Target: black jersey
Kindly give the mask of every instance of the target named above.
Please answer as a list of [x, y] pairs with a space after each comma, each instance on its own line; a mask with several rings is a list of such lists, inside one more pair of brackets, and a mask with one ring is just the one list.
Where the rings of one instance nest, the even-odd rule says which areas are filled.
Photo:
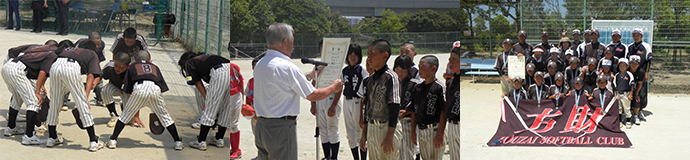
[[420, 125], [436, 123], [440, 122], [441, 113], [445, 110], [445, 85], [437, 79], [432, 82], [433, 83], [426, 84], [422, 82], [416, 85], [415, 85], [413, 93], [411, 94], [416, 95], [411, 99], [411, 103], [407, 110], [413, 110], [415, 114], [417, 124]]
[[198, 81], [202, 80], [205, 82], [209, 82], [210, 78], [210, 73], [211, 69], [218, 67], [224, 63], [228, 63], [231, 62], [227, 59], [217, 55], [205, 54], [207, 55], [200, 55], [188, 60], [185, 65], [185, 69], [187, 81], [187, 85], [194, 85]]
[[100, 76], [102, 73], [101, 67], [100, 67], [98, 58], [95, 52], [91, 50], [87, 49], [79, 48], [67, 48], [61, 53], [57, 56], [60, 57], [69, 58], [77, 61], [81, 68], [81, 74], [93, 74], [95, 78], [96, 77]]
[[[103, 75], [101, 76], [104, 80], [105, 79], [109, 80], [109, 84], [110, 83], [117, 87], [122, 87], [123, 83], [123, 80], [126, 74], [126, 72], [120, 73], [122, 74], [117, 74], [113, 66], [107, 66], [107, 67], [103, 69]], [[121, 90], [123, 89], [121, 88], [120, 88]]]
[[460, 117], [460, 74], [455, 74], [452, 79], [448, 80], [447, 84], [446, 85], [446, 100], [445, 113], [448, 120], [460, 121]]
[[541, 86], [537, 86], [535, 83], [528, 88], [528, 93], [529, 99], [534, 100], [542, 99], [540, 100], [546, 99], [550, 96], [549, 91], [550, 86], [543, 84]]
[[343, 95], [347, 97], [354, 97], [358, 98], [361, 97], [357, 95], [357, 93], [364, 78], [368, 77], [368, 73], [361, 64], [358, 64], [354, 66], [349, 66], [349, 65], [344, 68], [343, 67], [342, 73], [343, 77], [342, 78], [344, 87], [343, 90]]
[[28, 79], [37, 79], [40, 72], [40, 71], [44, 71], [46, 74], [50, 73], [50, 69], [53, 63], [57, 58], [57, 55], [53, 52], [34, 52], [32, 53], [28, 53], [18, 57], [13, 60], [13, 62], [16, 62], [21, 61], [26, 67], [26, 75]]
[[525, 56], [529, 57], [533, 55], [532, 54], [533, 46], [530, 44], [525, 42], [524, 44], [517, 42], [519, 43], [514, 44], [513, 46], [513, 50], [516, 54], [520, 54], [521, 53]]
[[369, 76], [366, 86], [366, 93], [365, 100], [366, 108], [364, 112], [364, 117], [368, 120], [366, 121], [373, 120], [378, 121], [383, 123], [388, 122], [388, 127], [395, 127], [397, 124], [397, 120], [399, 113], [401, 89], [401, 81], [394, 72], [385, 65], [380, 70], [375, 71], [373, 75]]
[[159, 68], [155, 65], [149, 62], [143, 61], [137, 61], [130, 65], [127, 70], [124, 79], [124, 83], [122, 88], [124, 89], [125, 93], [132, 93], [133, 89], [133, 85], [139, 82], [146, 80], [153, 82], [160, 87], [161, 93], [168, 91], [169, 89], [161, 73]]

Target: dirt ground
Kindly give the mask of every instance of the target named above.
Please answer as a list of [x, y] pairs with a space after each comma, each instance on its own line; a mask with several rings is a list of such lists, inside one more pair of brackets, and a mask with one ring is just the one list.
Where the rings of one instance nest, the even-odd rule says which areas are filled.
[[[117, 149], [103, 149], [94, 153], [87, 151], [89, 145], [86, 132], [76, 127], [73, 116], [68, 112], [62, 111], [59, 116], [60, 122], [57, 128], [58, 134], [66, 139], [66, 144], [47, 149], [44, 145], [37, 145], [27, 146], [21, 145], [21, 134], [10, 137], [0, 137], [0, 159], [162, 159], [229, 159], [229, 132], [225, 136], [226, 148], [217, 148], [210, 145], [207, 151], [201, 151], [189, 147], [188, 143], [199, 134], [199, 130], [189, 127], [200, 116], [194, 99], [192, 87], [187, 85], [177, 66], [177, 59], [184, 52], [178, 43], [162, 43], [154, 47], [149, 46], [154, 64], [158, 65], [171, 90], [163, 94], [169, 111], [177, 126], [179, 134], [182, 138], [186, 148], [181, 151], [174, 151], [173, 146], [173, 141], [170, 134], [166, 132], [160, 135], [152, 135], [148, 128], [136, 128], [128, 125], [119, 136]], [[309, 112], [309, 101], [302, 99], [301, 104], [301, 113], [297, 119], [297, 127], [299, 147], [298, 149], [299, 159], [315, 159], [317, 150], [314, 136], [315, 124], [315, 118]], [[7, 30], [0, 30], [0, 35], [5, 38], [0, 38], [0, 57], [5, 57], [9, 48], [25, 44], [41, 44], [50, 39], [60, 40], [69, 39], [73, 41], [87, 37], [83, 35], [56, 36], [55, 33], [47, 32], [40, 34], [33, 34], [26, 30], [19, 31]], [[105, 107], [96, 106], [93, 98], [89, 98], [95, 123], [96, 133], [101, 141], [106, 141], [114, 129], [106, 126], [109, 116]], [[254, 137], [251, 131], [250, 121], [244, 118], [240, 118], [241, 138], [240, 147], [243, 153], [243, 159], [251, 159], [257, 156], [257, 150], [254, 144]], [[341, 142], [339, 159], [352, 159], [347, 140], [344, 122], [342, 118], [339, 123]], [[246, 82], [253, 76], [251, 68], [251, 60], [231, 60], [239, 65]], [[1, 107], [0, 112], [0, 132], [4, 131], [7, 121], [8, 107]], [[8, 91], [1, 91], [0, 96], [0, 106], [4, 106], [8, 106], [11, 95]], [[312, 70], [312, 65], [302, 65], [298, 59], [291, 60], [304, 71]], [[103, 40], [106, 44], [106, 49], [110, 49], [115, 37], [104, 37]], [[437, 54], [441, 64], [446, 64], [448, 60], [448, 54]], [[48, 133], [36, 134], [43, 140], [47, 139]], [[141, 111], [142, 115], [150, 113], [150, 109], [145, 107]], [[141, 117], [144, 124], [148, 124], [148, 119], [145, 115]], [[112, 53], [105, 51], [106, 59], [111, 59]], [[4, 82], [0, 82], [0, 90], [5, 90], [6, 86]], [[67, 104], [71, 110], [75, 107], [73, 102]], [[25, 116], [25, 106], [20, 112], [20, 116]], [[393, 66], [394, 55], [387, 65]], [[215, 131], [210, 131], [209, 137], [215, 136]], [[422, 56], [416, 56], [414, 61], [418, 62]], [[438, 69], [443, 71], [447, 68], [443, 65]], [[19, 122], [18, 126], [25, 126], [25, 122]], [[441, 78], [440, 71], [436, 77]], [[48, 89], [50, 84], [46, 84]], [[322, 153], [322, 149], [317, 151]]]

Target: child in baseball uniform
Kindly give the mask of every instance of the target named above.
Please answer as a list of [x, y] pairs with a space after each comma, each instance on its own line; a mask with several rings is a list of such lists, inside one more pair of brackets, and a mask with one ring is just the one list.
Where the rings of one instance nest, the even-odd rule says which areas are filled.
[[[159, 67], [151, 63], [149, 54], [142, 55], [138, 53], [133, 63], [129, 65], [125, 72], [125, 76], [122, 83], [122, 88], [129, 98], [129, 101], [125, 105], [124, 109], [116, 124], [115, 128], [108, 142], [108, 148], [115, 149], [117, 145], [117, 138], [124, 128], [126, 123], [132, 120], [141, 108], [148, 106], [156, 115], [162, 124], [160, 124], [166, 128], [173, 138], [175, 150], [181, 150], [184, 148], [184, 144], [182, 143], [173, 120], [167, 111], [162, 93], [168, 91], [169, 89], [163, 77]], [[116, 57], [123, 58], [125, 57], [121, 55], [127, 53], [121, 53]]]
[[357, 93], [361, 87], [363, 79], [369, 76], [369, 74], [361, 63], [362, 61], [362, 50], [359, 44], [350, 44], [347, 53], [346, 67], [342, 69], [343, 78], [342, 76], [344, 87], [342, 91], [345, 99], [343, 102], [343, 115], [346, 127], [347, 137], [350, 149], [354, 159], [359, 160], [360, 158], [365, 159], [364, 157], [360, 157], [358, 144], [361, 137], [362, 128], [358, 127], [358, 122], [361, 116], [360, 108], [361, 98]]
[[509, 92], [508, 94], [502, 94], [501, 97], [502, 98], [506, 96], [510, 97], [509, 98], [514, 100], [516, 104], [516, 108], [518, 107], [519, 103], [518, 103], [520, 99], [529, 99], [527, 92], [522, 88], [523, 84], [523, 79], [517, 76], [512, 79], [512, 82], [514, 89]]
[[[555, 84], [555, 75], [557, 71], [558, 73], [558, 65], [556, 62], [552, 61], [550, 61], [547, 66], [547, 68], [548, 72], [545, 73], [544, 78], [544, 83], [546, 86], [550, 86]], [[553, 55], [556, 56], [558, 55]]]
[[445, 106], [445, 85], [439, 80], [435, 78], [435, 74], [438, 69], [438, 58], [432, 55], [427, 55], [420, 60], [419, 67], [419, 73], [421, 78], [424, 78], [424, 81], [414, 86], [414, 90], [411, 94], [415, 96], [411, 99], [410, 107], [408, 106], [407, 110], [412, 111], [412, 120], [411, 125], [417, 127], [411, 129], [411, 139], [413, 143], [417, 142], [417, 135], [419, 139], [420, 153], [422, 159], [441, 159], [445, 150], [444, 132], [446, 127]]
[[606, 87], [610, 77], [606, 75], [598, 75], [597, 80], [598, 88], [593, 91], [592, 95], [589, 99], [590, 101], [594, 99], [596, 99], [596, 100], [592, 102], [599, 103], [601, 108], [606, 108], [607, 105], [613, 100], [614, 94]]
[[126, 74], [127, 69], [131, 61], [130, 55], [125, 52], [121, 52], [116, 55], [116, 59], [111, 61], [112, 65], [107, 64], [103, 70], [103, 75], [100, 77], [103, 79], [109, 80], [108, 84], [104, 85], [101, 91], [102, 97], [111, 117], [110, 121], [107, 124], [108, 127], [115, 127], [118, 119], [118, 115], [115, 106], [114, 100], [114, 96], [120, 96], [121, 100], [120, 107], [122, 111], [124, 106], [126, 105], [128, 98], [127, 94], [124, 92], [124, 88], [121, 88], [123, 84], [123, 80]]
[[550, 95], [548, 99], [552, 99], [556, 101], [556, 109], [560, 108], [559, 107], [563, 102], [562, 100], [569, 91], [569, 86], [565, 84], [564, 80], [564, 76], [561, 72], [557, 72], [554, 79], [555, 79], [555, 84], [550, 86], [549, 91], [549, 95]]
[[[339, 148], [340, 141], [338, 127], [338, 122], [340, 118], [340, 113], [342, 109], [340, 103], [341, 93], [343, 91], [330, 94], [329, 97], [319, 101], [311, 102], [311, 107], [310, 112], [317, 117], [317, 125], [319, 129], [319, 136], [321, 139], [321, 143], [325, 158], [323, 159], [337, 159]], [[315, 79], [313, 79], [312, 84], [315, 88], [317, 86], [316, 84], [321, 75], [319, 74]], [[322, 47], [322, 41], [319, 42], [320, 48]], [[323, 67], [322, 65], [317, 67]]]
[[575, 57], [577, 56], [571, 56], [573, 57], [569, 58], [569, 65], [570, 66], [566, 67], [564, 74], [565, 78], [565, 80], [570, 88], [574, 87], [574, 78], [579, 76], [580, 78], [582, 69], [579, 66], [579, 58]]
[[616, 96], [616, 100], [618, 100], [619, 104], [620, 120], [621, 124], [620, 129], [625, 125], [629, 130], [632, 125], [632, 121], [627, 120], [633, 116], [630, 112], [630, 106], [633, 99], [632, 94], [630, 94], [630, 91], [635, 88], [635, 80], [632, 72], [628, 71], [628, 67], [629, 61], [624, 57], [619, 59], [618, 68], [619, 66], [619, 72], [615, 76], [612, 81]]
[[565, 96], [571, 96], [571, 95], [575, 96], [575, 105], [578, 106], [579, 100], [582, 98], [587, 98], [587, 100], [590, 96], [589, 92], [588, 91], [584, 89], [584, 82], [582, 77], [576, 77], [574, 80], [574, 85], [573, 89]]
[[[52, 65], [50, 71], [50, 100], [50, 109], [47, 117], [47, 121], [49, 128], [49, 137], [46, 143], [46, 147], [52, 147], [64, 142], [64, 138], [58, 137], [56, 127], [59, 121], [58, 117], [60, 108], [63, 104], [63, 96], [68, 92], [72, 93], [72, 97], [75, 101], [76, 107], [80, 114], [80, 118], [83, 125], [86, 129], [89, 136], [90, 145], [88, 150], [94, 152], [100, 150], [103, 146], [103, 142], [101, 142], [95, 134], [93, 118], [90, 111], [90, 107], [87, 102], [87, 98], [93, 87], [94, 81], [99, 81], [94, 77], [99, 77], [102, 73], [97, 56], [95, 52], [97, 46], [91, 41], [84, 41], [79, 48], [67, 48], [63, 50], [59, 49], [57, 53], [58, 57]], [[82, 81], [81, 75], [87, 75], [86, 86]], [[37, 81], [37, 87], [43, 87], [43, 83]]]
[[525, 68], [526, 72], [526, 76], [525, 76], [523, 85], [521, 88], [527, 89], [528, 88], [533, 84], [535, 84], [534, 78], [536, 71], [536, 67], [534, 63], [528, 63]]
[[[224, 142], [223, 137], [227, 128], [231, 130], [230, 140], [232, 154], [242, 155], [239, 146], [240, 131], [237, 125], [241, 110], [242, 101], [243, 79], [240, 73], [239, 67], [227, 59], [217, 55], [199, 55], [186, 53], [181, 56], [180, 60], [185, 62], [184, 70], [186, 74], [187, 85], [195, 85], [205, 99], [205, 108], [200, 119], [201, 127], [199, 135], [196, 140], [191, 141], [189, 145], [202, 151], [207, 149], [206, 144], [206, 137], [211, 127], [215, 124], [219, 125], [216, 135], [210, 142], [210, 144], [220, 148], [224, 147]], [[209, 83], [208, 88], [204, 87], [202, 80]]]
[[[205, 98], [199, 91], [196, 87], [197, 86], [190, 85], [190, 87], [193, 91], [195, 95], [195, 100], [199, 115], [196, 122], [195, 122], [191, 124], [191, 128], [198, 129], [202, 128], [200, 123], [199, 123], [201, 114], [205, 108], [204, 105]], [[186, 72], [185, 74], [184, 68], [186, 61], [187, 60], [181, 59], [177, 62], [180, 67], [180, 71], [183, 77], [186, 77]], [[184, 53], [184, 54], [193, 55], [201, 55], [205, 54], [204, 52], [200, 52], [198, 53], [190, 51], [189, 51]], [[202, 81], [202, 85], [206, 88], [208, 88], [208, 83]], [[216, 127], [211, 127], [214, 128]]]
[[581, 72], [584, 82], [584, 89], [591, 93], [594, 88], [596, 88], [596, 84], [597, 84], [596, 80], [598, 75], [598, 71], [596, 70], [597, 64], [597, 60], [593, 57], [588, 57], [587, 62], [587, 66], [582, 67], [582, 74]]
[[362, 150], [369, 151], [369, 159], [376, 160], [389, 160], [398, 159], [395, 150], [396, 143], [395, 140], [396, 135], [395, 132], [398, 121], [400, 104], [401, 82], [396, 73], [386, 65], [386, 61], [390, 58], [391, 48], [390, 43], [385, 40], [375, 40], [369, 45], [367, 63], [375, 70], [367, 82], [366, 94], [365, 99], [366, 103], [366, 109], [364, 113], [364, 121], [362, 135], [359, 145]]
[[543, 82], [544, 78], [543, 74], [541, 71], [537, 71], [534, 76], [535, 84], [531, 85], [527, 90], [528, 90], [528, 96], [530, 97], [529, 99], [533, 100], [537, 100], [538, 104], [538, 107], [540, 107], [542, 101], [548, 99], [549, 95], [548, 91], [550, 86], [546, 86]]
[[[27, 145], [32, 145], [41, 144], [39, 138], [35, 135], [34, 126], [41, 123], [35, 120], [41, 103], [42, 95], [45, 95], [45, 89], [42, 85], [37, 88], [36, 83], [44, 83], [51, 68], [52, 63], [58, 57], [53, 51], [46, 51], [44, 52], [37, 52], [22, 54], [5, 63], [2, 68], [2, 76], [9, 92], [12, 94], [9, 111], [8, 122], [7, 126], [4, 131], [4, 135], [7, 136], [26, 133], [22, 138], [22, 144]], [[27, 119], [26, 130], [16, 125], [17, 116], [22, 104], [28, 106], [26, 111]]]
[[405, 55], [399, 55], [395, 60], [394, 66], [394, 70], [402, 82], [401, 84], [402, 88], [400, 116], [398, 118], [400, 122], [396, 129], [396, 133], [401, 135], [399, 142], [401, 143], [398, 150], [400, 159], [415, 159], [415, 149], [419, 145], [414, 144], [412, 140], [408, 137], [411, 137], [411, 127], [412, 115], [413, 111], [408, 111], [407, 109], [410, 104], [411, 100], [413, 96], [412, 94], [415, 85], [420, 84], [419, 80], [412, 77], [413, 73], [411, 69], [413, 59]]
[[[250, 105], [253, 109], [254, 107], [253, 103], [254, 99], [254, 78], [252, 77], [248, 82], [245, 91], [245, 104]], [[252, 62], [252, 68], [253, 70], [256, 64], [265, 54], [261, 54], [253, 59]], [[251, 119], [251, 121], [252, 131], [253, 131], [258, 117], [254, 114]]]
[[133, 54], [137, 53], [137, 51], [142, 50], [148, 51], [148, 48], [145, 40], [142, 35], [138, 34], [135, 28], [130, 27], [124, 30], [124, 32], [117, 35], [116, 39], [110, 49], [110, 50], [113, 54], [113, 58], [111, 59], [115, 59], [115, 55], [120, 52], [124, 52], [129, 53], [131, 58]]
[[636, 84], [632, 93], [634, 98], [631, 103], [632, 111], [633, 118], [630, 119], [637, 125], [641, 125], [641, 119], [639, 115], [641, 114], [641, 110], [644, 106], [644, 98], [640, 95], [645, 93], [643, 92], [644, 85], [646, 74], [644, 68], [641, 68], [641, 57], [638, 55], [629, 55], [630, 72], [633, 73], [634, 79]]
[[447, 140], [449, 151], [450, 159], [460, 159], [460, 127], [459, 123], [460, 119], [460, 55], [462, 52], [459, 47], [452, 50], [449, 59], [449, 64], [448, 68], [454, 73], [453, 78], [447, 81], [446, 86], [446, 96], [445, 115], [448, 122], [446, 127], [447, 133]]

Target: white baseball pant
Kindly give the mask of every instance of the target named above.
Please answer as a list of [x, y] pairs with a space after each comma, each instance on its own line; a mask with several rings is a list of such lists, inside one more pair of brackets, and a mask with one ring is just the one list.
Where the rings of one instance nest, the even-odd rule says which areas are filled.
[[316, 102], [317, 125], [319, 128], [319, 134], [321, 139], [321, 143], [336, 143], [340, 142], [339, 136], [338, 125], [339, 120], [341, 112], [341, 105], [338, 101], [335, 110], [335, 114], [332, 118], [328, 116], [328, 110], [331, 106], [334, 100], [335, 94], [331, 94], [331, 95], [324, 99]]
[[26, 66], [21, 62], [15, 62], [9, 61], [3, 65], [2, 70], [2, 76], [6, 85], [8, 89], [12, 95], [10, 103], [10, 107], [16, 110], [20, 110], [23, 102], [27, 106], [27, 110], [37, 112], [39, 107], [37, 104], [38, 100], [34, 93], [36, 84], [35, 80], [29, 80], [26, 76]]
[[361, 116], [360, 112], [360, 108], [361, 98], [354, 98], [350, 99], [344, 99], [343, 114], [344, 120], [346, 128], [347, 138], [349, 144], [349, 148], [353, 148], [358, 147], [359, 141], [361, 140], [362, 128], [359, 127], [359, 119]]
[[400, 160], [410, 160], [415, 159], [415, 146], [413, 142], [412, 144], [411, 137], [411, 117], [405, 117], [401, 120], [400, 120], [396, 128], [396, 134], [400, 134], [398, 143], [399, 142], [400, 142], [398, 151]]
[[631, 93], [629, 92], [625, 92], [622, 94], [615, 93], [617, 97], [620, 96], [619, 103], [619, 111], [620, 113], [625, 115], [627, 119], [632, 117], [632, 115], [630, 110], [631, 102], [628, 98], [628, 95]]
[[420, 129], [419, 125], [417, 126], [417, 130], [416, 130], [418, 138], [418, 143], [420, 147], [420, 153], [421, 159], [430, 159], [439, 160], [443, 158], [443, 153], [445, 150], [445, 143], [443, 146], [439, 148], [435, 148], [434, 145], [434, 139], [437, 135], [438, 131], [438, 124], [434, 125], [430, 124], [427, 124], [428, 128], [424, 129]]
[[50, 72], [50, 107], [47, 119], [47, 124], [51, 126], [56, 126], [59, 122], [59, 118], [58, 118], [60, 110], [63, 104], [63, 97], [67, 92], [71, 92], [72, 97], [80, 114], [80, 118], [84, 127], [89, 127], [94, 124], [92, 115], [89, 108], [87, 101], [84, 84], [81, 77], [81, 67], [76, 61], [65, 58], [57, 58], [55, 62], [52, 64]]
[[447, 135], [447, 139], [450, 155], [450, 159], [453, 160], [459, 160], [460, 158], [460, 125], [458, 124], [453, 123], [449, 122], [446, 127]]
[[[393, 152], [389, 154], [386, 154], [381, 146], [387, 134], [389, 126], [388, 127], [388, 122], [384, 123], [379, 123], [370, 121], [367, 126], [368, 127], [367, 132], [367, 147], [368, 155], [370, 160], [398, 160], [398, 148], [394, 148]], [[393, 147], [398, 146], [398, 142], [395, 141], [395, 137], [401, 137], [396, 133], [394, 138]]]
[[240, 93], [230, 96], [228, 95], [230, 90], [232, 89], [230, 83], [233, 79], [230, 74], [230, 67], [229, 63], [223, 63], [221, 67], [210, 71], [209, 87], [205, 89], [207, 92], [205, 102], [206, 107], [202, 114], [200, 121], [201, 124], [207, 126], [213, 126], [216, 118], [218, 119], [217, 124], [223, 127], [227, 127], [233, 134], [239, 131], [238, 122], [240, 115], [243, 95]]
[[145, 106], [147, 106], [157, 115], [159, 119], [165, 127], [167, 127], [174, 123], [168, 112], [161, 92], [160, 87], [151, 81], [146, 80], [141, 82], [137, 82], [133, 87], [133, 90], [124, 108], [123, 113], [119, 117], [120, 121], [126, 124], [130, 122], [133, 118], [137, 111], [138, 111]]
[[102, 87], [101, 92], [102, 99], [104, 103], [105, 104], [109, 104], [114, 103], [114, 96], [120, 96], [122, 102], [122, 106], [126, 106], [127, 100], [128, 102], [128, 97], [126, 93], [119, 89], [121, 87], [118, 87], [111, 83], [109, 83]]

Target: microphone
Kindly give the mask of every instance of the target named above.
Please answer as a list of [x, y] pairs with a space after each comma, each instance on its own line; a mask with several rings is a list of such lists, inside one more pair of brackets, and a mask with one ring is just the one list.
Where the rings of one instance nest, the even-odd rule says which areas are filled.
[[305, 64], [313, 64], [317, 66], [328, 66], [328, 63], [314, 60], [312, 60], [306, 57], [303, 57], [301, 60], [302, 63]]

